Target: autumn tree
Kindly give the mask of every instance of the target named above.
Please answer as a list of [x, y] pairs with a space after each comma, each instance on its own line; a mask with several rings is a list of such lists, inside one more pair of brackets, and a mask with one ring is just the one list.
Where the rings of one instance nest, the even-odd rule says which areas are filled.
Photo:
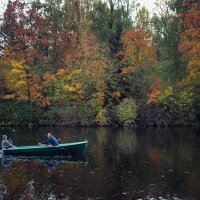
[[123, 51], [119, 52], [123, 57], [122, 62], [123, 67], [121, 68], [122, 72], [121, 73], [127, 90], [127, 94], [136, 99], [141, 103], [140, 101], [145, 99], [146, 94], [148, 90], [149, 85], [148, 85], [151, 78], [148, 73], [152, 73], [152, 71], [155, 67], [156, 63], [156, 47], [152, 42], [151, 38], [151, 34], [143, 29], [137, 29], [134, 31], [127, 31], [124, 33], [123, 40], [122, 39], [124, 48]]
[[198, 94], [194, 97], [194, 108], [198, 116], [200, 115], [199, 110], [200, 106], [199, 101], [200, 97], [199, 97], [198, 93], [200, 86], [200, 80], [199, 82], [200, 74], [200, 31], [199, 33], [200, 25], [200, 3], [198, 2], [190, 3], [186, 1], [182, 5], [184, 9], [184, 10], [181, 14], [181, 18], [183, 22], [184, 26], [184, 30], [181, 35], [181, 39], [179, 47], [180, 51], [184, 53], [184, 59], [187, 63], [187, 76], [182, 82], [180, 85], [183, 87], [183, 90], [188, 89], [192, 89], [193, 93], [194, 93]]
[[16, 52], [16, 58], [25, 60], [27, 64], [31, 65], [35, 65], [39, 62], [42, 62], [44, 57], [47, 44], [47, 32], [48, 34], [47, 25], [47, 19], [43, 18], [41, 12], [39, 12], [33, 7], [29, 4], [23, 3], [19, 1], [12, 1], [14, 2], [9, 1], [7, 8], [5, 12], [1, 29], [5, 36], [5, 40], [6, 46], [10, 47], [11, 51]]
[[36, 0], [29, 2], [17, 0], [9, 0], [1, 21], [0, 38], [0, 108], [5, 114], [0, 115], [0, 123], [7, 124], [28, 124], [32, 123], [70, 125], [96, 125], [105, 126], [113, 124], [126, 125], [132, 125], [135, 119], [143, 121], [141, 113], [155, 120], [152, 124], [185, 123], [194, 122], [199, 116], [199, 104], [200, 98], [198, 94], [200, 82], [199, 77], [200, 59], [199, 28], [199, 2], [195, 0], [188, 1], [178, 0], [157, 1], [157, 9], [152, 18], [146, 8], [135, 7], [135, 1], [125, 0], [111, 0], [107, 1], [95, 0], [90, 1], [86, 0], [48, 0], [44, 1]]

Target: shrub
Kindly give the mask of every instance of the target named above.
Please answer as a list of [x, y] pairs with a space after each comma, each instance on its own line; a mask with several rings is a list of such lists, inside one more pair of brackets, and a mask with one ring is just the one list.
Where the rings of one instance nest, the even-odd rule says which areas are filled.
[[130, 99], [126, 98], [122, 100], [119, 105], [116, 106], [116, 114], [119, 120], [119, 122], [125, 126], [129, 126], [133, 125], [134, 122], [137, 116], [137, 106], [134, 100], [129, 98]]
[[43, 112], [39, 119], [39, 124], [42, 125], [56, 125], [58, 123], [59, 117], [58, 112], [58, 108], [53, 106], [48, 107], [44, 112], [43, 110]]
[[76, 109], [75, 110], [73, 106], [69, 107], [71, 106], [67, 106], [67, 107], [60, 108], [58, 112], [59, 118], [59, 125], [65, 125], [69, 126], [74, 125], [78, 125], [79, 121]]
[[103, 109], [99, 111], [96, 117], [96, 121], [98, 125], [102, 126], [106, 126], [110, 124], [110, 120], [106, 109]]
[[89, 104], [91, 103], [86, 102], [86, 103], [79, 105], [76, 107], [77, 111], [76, 112], [80, 121], [80, 125], [83, 126], [88, 126], [95, 125], [95, 117], [96, 119], [97, 112], [96, 108], [93, 106]]
[[39, 115], [40, 117], [40, 112], [38, 108], [33, 105], [35, 104], [29, 103], [20, 103], [16, 101], [8, 101], [6, 102], [1, 102], [0, 105], [1, 114], [0, 118], [0, 122], [1, 124], [10, 125], [28, 125], [33, 123], [36, 124], [38, 123]]

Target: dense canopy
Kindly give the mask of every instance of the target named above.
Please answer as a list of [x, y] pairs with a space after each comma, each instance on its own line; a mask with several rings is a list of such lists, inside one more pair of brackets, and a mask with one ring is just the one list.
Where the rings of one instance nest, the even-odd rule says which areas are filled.
[[112, 0], [107, 1], [95, 0], [90, 1], [80, 0], [49, 0], [43, 1], [37, 0], [30, 2], [15, 0], [9, 0], [1, 20], [0, 43], [0, 125], [80, 125], [84, 126], [95, 125], [103, 126], [112, 125], [119, 125], [130, 126], [140, 123], [150, 125], [194, 124], [200, 121], [200, 4], [198, 0], [165, 0], [156, 2], [156, 12], [150, 15], [147, 8], [138, 6], [136, 1]]

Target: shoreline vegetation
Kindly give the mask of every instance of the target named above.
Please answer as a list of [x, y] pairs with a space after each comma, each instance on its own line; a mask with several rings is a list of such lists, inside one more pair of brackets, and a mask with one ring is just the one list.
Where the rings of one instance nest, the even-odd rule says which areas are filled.
[[[138, 127], [163, 127], [161, 128], [170, 127], [200, 127], [200, 121], [185, 120], [179, 119], [173, 120], [171, 116], [167, 118], [166, 116], [167, 112], [163, 117], [163, 113], [154, 113], [150, 116], [149, 112], [145, 112], [142, 110], [137, 111], [138, 113], [135, 119], [132, 122], [132, 118], [130, 119], [130, 123], [120, 123], [120, 119], [116, 117], [115, 123], [110, 121], [109, 123], [105, 124], [101, 124], [96, 123], [94, 119], [93, 120], [89, 114], [89, 118], [84, 118], [82, 122], [80, 118], [77, 118], [70, 121], [68, 117], [70, 117], [68, 114], [63, 116], [62, 120], [57, 117], [53, 118], [47, 118], [48, 114], [46, 112], [40, 113], [36, 110], [28, 110], [22, 109], [15, 113], [13, 110], [3, 112], [5, 115], [1, 114], [1, 118], [0, 127], [26, 127], [30, 128], [45, 127], [49, 127], [47, 126], [54, 127], [133, 127], [131, 128]], [[7, 123], [3, 122], [4, 117], [6, 117]], [[12, 103], [12, 109], [15, 108]], [[128, 114], [126, 113], [125, 117]]]
[[199, 126], [200, 122], [200, 33], [200, 0], [170, 0], [157, 2], [156, 7], [157, 12], [150, 14], [147, 8], [141, 7], [132, 1], [115, 0], [109, 1], [53, 1], [47, 0], [43, 1], [35, 0], [29, 2], [18, 0], [10, 0], [5, 9], [0, 24], [0, 126], [26, 126], [30, 127], [41, 126], [106, 126], [110, 127], [121, 126], [127, 127], [142, 126], [156, 126], [160, 127], [175, 126]]
[[70, 128], [74, 127], [77, 128], [115, 128], [138, 128], [142, 127], [162, 128], [174, 128], [187, 127], [191, 127], [195, 128], [195, 127], [199, 128], [200, 126], [200, 122], [192, 122], [190, 123], [168, 124], [164, 124], [148, 123], [150, 124], [139, 123], [131, 125], [124, 126], [124, 125], [117, 124], [109, 125], [101, 125], [103, 126], [97, 125], [90, 125], [70, 124], [65, 125], [57, 124], [19, 124], [0, 124], [0, 128], [9, 128], [13, 127], [14, 128], [18, 127], [22, 127], [30, 129], [38, 128], [43, 127], [58, 127], [63, 128], [61, 127]]

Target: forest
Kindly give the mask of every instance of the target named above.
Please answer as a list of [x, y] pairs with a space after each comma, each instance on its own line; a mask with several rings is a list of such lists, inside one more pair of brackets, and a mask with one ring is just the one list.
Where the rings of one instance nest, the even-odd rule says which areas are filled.
[[9, 0], [0, 20], [0, 126], [11, 125], [35, 126], [42, 125], [87, 126], [130, 126], [139, 125], [146, 126], [199, 125], [200, 118], [200, 0], [160, 0], [156, 2], [156, 8], [154, 13], [150, 13], [147, 8], [139, 6], [138, 1], [124, 0], [47, 0], [43, 1], [37, 0], [29, 1], [15, 0]]

